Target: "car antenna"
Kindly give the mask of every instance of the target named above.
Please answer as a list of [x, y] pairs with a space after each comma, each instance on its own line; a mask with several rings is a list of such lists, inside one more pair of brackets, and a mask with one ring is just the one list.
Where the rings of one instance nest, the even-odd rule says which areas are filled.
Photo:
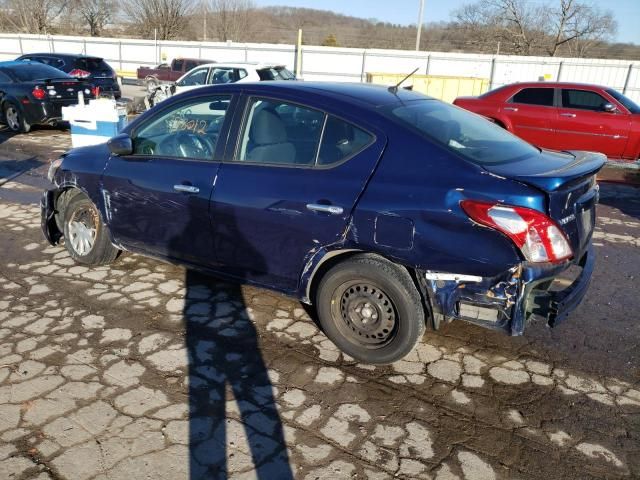
[[393, 94], [396, 94], [398, 90], [399, 86], [416, 73], [419, 69], [419, 67], [415, 69], [409, 74], [405, 77], [399, 82], [395, 85], [388, 87], [388, 91]]

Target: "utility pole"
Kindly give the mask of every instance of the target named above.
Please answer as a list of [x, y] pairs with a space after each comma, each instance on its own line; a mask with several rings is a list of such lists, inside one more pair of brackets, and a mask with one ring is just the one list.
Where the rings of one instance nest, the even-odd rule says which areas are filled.
[[424, 0], [420, 0], [419, 14], [418, 19], [417, 27], [416, 46], [415, 50], [418, 51], [420, 50], [420, 43], [422, 26], [423, 22], [424, 4]]
[[202, 4], [203, 10], [203, 41], [207, 41], [207, 14], [208, 10], [206, 0], [203, 0]]

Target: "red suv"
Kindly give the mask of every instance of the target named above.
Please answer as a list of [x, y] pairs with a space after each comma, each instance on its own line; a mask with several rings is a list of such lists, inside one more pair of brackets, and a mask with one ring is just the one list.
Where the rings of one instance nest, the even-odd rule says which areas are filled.
[[609, 157], [635, 160], [640, 157], [640, 107], [627, 97], [611, 88], [584, 84], [566, 83], [535, 82], [506, 85], [477, 97], [460, 97], [455, 100], [454, 104], [486, 117], [534, 145], [552, 150], [586, 150], [604, 153]]

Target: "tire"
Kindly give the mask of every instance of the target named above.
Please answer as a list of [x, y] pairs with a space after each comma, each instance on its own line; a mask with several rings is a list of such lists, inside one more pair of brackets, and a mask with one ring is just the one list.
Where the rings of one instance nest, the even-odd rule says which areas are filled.
[[368, 255], [357, 255], [333, 267], [323, 276], [318, 287], [316, 301], [319, 322], [326, 335], [345, 353], [359, 361], [374, 364], [387, 364], [398, 360], [407, 355], [421, 338], [426, 326], [425, 313], [420, 295], [416, 288], [410, 275], [405, 269], [380, 257]]
[[65, 247], [75, 261], [82, 264], [95, 266], [108, 264], [113, 262], [120, 252], [111, 244], [107, 230], [95, 205], [83, 194], [77, 194], [71, 198], [65, 208], [63, 230]]
[[32, 126], [26, 122], [21, 108], [12, 102], [7, 102], [4, 104], [3, 111], [4, 119], [7, 126], [13, 133], [28, 133]]

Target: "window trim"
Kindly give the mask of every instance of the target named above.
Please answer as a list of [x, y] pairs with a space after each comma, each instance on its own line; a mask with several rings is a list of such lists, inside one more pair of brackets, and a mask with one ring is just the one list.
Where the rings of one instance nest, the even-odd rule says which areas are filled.
[[[238, 130], [238, 134], [231, 158], [223, 160], [223, 163], [270, 167], [291, 168], [313, 170], [328, 170], [340, 166], [370, 147], [377, 142], [378, 136], [370, 130], [344, 118], [338, 115], [333, 114], [323, 109], [310, 106], [299, 102], [267, 95], [246, 94], [243, 112]], [[255, 98], [265, 100], [281, 102], [290, 105], [298, 106], [323, 113], [324, 116], [322, 128], [317, 146], [313, 164], [307, 165], [301, 165], [277, 163], [251, 162], [237, 160], [240, 152], [242, 141], [249, 115], [250, 106]], [[328, 165], [318, 165], [318, 159], [324, 136], [325, 130], [329, 117], [333, 117], [365, 132], [370, 135], [371, 140], [361, 148], [337, 162], [332, 163]]]
[[[226, 137], [230, 128], [234, 116], [235, 108], [235, 101], [238, 96], [234, 93], [217, 93], [212, 96], [228, 96], [230, 101], [228, 112], [229, 111], [233, 112], [231, 116], [226, 115], [217, 141], [223, 140], [224, 147], [217, 144], [212, 157], [207, 159], [188, 157], [181, 157], [162, 155], [144, 155], [132, 153], [128, 155], [124, 158], [130, 158], [141, 159], [149, 161], [155, 159], [170, 159], [184, 161], [211, 163], [222, 163], [223, 159], [216, 159], [216, 151], [222, 150], [220, 157], [224, 157], [227, 141]], [[174, 104], [168, 105], [161, 109], [149, 118], [143, 120], [140, 125], [137, 125], [132, 129], [128, 133], [133, 143], [139, 130], [143, 128], [163, 114], [173, 106], [181, 107], [195, 101], [213, 95], [209, 94], [202, 94]]]
[[619, 109], [620, 108], [618, 102], [611, 100], [601, 93], [590, 89], [570, 87], [566, 88], [560, 88], [559, 101], [559, 108], [569, 110], [573, 110], [582, 112], [603, 113], [609, 113], [602, 110], [596, 110], [584, 108], [572, 107], [568, 106], [564, 106], [563, 97], [563, 90], [568, 90], [566, 91], [572, 90], [592, 93], [597, 95], [605, 101], [605, 103], [610, 103], [614, 105]]
[[[534, 87], [528, 86], [520, 89], [512, 94], [505, 103], [512, 104], [534, 107], [549, 108], [558, 108], [558, 89], [554, 86], [538, 86]], [[553, 91], [552, 101], [552, 105], [547, 105], [527, 103], [518, 102], [514, 100], [514, 97], [525, 90], [529, 89], [547, 89]]]

